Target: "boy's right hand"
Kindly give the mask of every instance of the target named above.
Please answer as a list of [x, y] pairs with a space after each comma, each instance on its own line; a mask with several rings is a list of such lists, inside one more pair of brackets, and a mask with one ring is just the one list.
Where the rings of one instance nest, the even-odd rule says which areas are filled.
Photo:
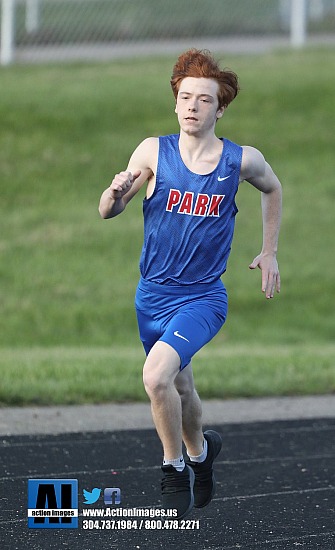
[[123, 171], [115, 175], [109, 188], [110, 194], [110, 198], [115, 200], [119, 199], [125, 195], [129, 191], [132, 186], [134, 182], [141, 174], [141, 170], [137, 170], [134, 174], [128, 171]]

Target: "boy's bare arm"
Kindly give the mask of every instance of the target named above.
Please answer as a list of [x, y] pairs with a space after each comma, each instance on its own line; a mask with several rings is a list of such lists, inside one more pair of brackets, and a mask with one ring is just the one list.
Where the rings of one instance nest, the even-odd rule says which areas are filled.
[[99, 212], [102, 218], [111, 218], [117, 216], [125, 209], [127, 204], [139, 190], [143, 185], [147, 181], [152, 177], [157, 164], [158, 146], [158, 142], [157, 138], [148, 138], [140, 144], [131, 156], [127, 169], [115, 175], [109, 187], [101, 195], [99, 206]]
[[243, 147], [243, 157], [241, 169], [241, 179], [244, 179], [261, 191], [262, 195], [263, 242], [261, 253], [255, 257], [253, 261], [249, 266], [250, 269], [260, 268], [262, 272], [262, 290], [265, 294], [266, 298], [273, 298], [275, 290], [280, 292], [280, 275], [276, 256], [277, 252], [279, 234], [281, 219], [282, 197], [282, 189], [279, 180], [268, 163], [265, 160], [262, 154], [258, 150], [251, 147]]

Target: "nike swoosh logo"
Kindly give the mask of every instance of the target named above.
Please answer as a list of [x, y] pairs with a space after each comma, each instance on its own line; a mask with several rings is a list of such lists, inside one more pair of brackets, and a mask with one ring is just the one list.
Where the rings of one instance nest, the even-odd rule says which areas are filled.
[[230, 176], [229, 174], [228, 176], [224, 177], [217, 176], [219, 177], [217, 178], [219, 182], [223, 181], [231, 177]]
[[179, 331], [175, 331], [173, 334], [178, 337], [188, 342], [190, 342], [189, 340], [180, 334], [179, 335]]

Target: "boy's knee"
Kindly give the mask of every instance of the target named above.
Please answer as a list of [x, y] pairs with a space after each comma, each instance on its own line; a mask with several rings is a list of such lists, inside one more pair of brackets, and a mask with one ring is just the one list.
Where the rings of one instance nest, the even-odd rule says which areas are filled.
[[146, 362], [143, 369], [143, 382], [146, 392], [149, 396], [153, 395], [157, 395], [167, 390], [169, 385], [168, 381], [160, 370], [156, 367], [151, 365]]
[[[168, 390], [174, 383], [174, 381], [179, 371], [179, 359], [175, 351], [172, 353], [168, 350], [164, 347], [158, 346], [155, 350], [154, 347], [149, 354], [143, 368], [143, 381], [146, 392], [150, 395], [154, 394], [159, 394]], [[168, 354], [163, 352], [168, 351]]]
[[183, 384], [183, 385], [176, 384], [176, 388], [178, 392], [178, 393], [183, 401], [187, 401], [191, 399], [192, 399], [194, 392], [194, 387]]

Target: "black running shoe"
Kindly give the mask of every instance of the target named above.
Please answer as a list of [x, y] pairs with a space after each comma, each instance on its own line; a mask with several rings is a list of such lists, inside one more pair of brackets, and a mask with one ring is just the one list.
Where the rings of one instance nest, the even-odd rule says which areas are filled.
[[204, 462], [199, 463], [188, 460], [186, 464], [191, 467], [195, 475], [194, 492], [194, 507], [199, 508], [206, 507], [212, 499], [215, 493], [215, 478], [213, 470], [213, 462], [221, 450], [222, 444], [221, 436], [216, 431], [209, 430], [204, 433], [205, 440], [207, 440], [208, 448], [207, 456]]
[[194, 501], [193, 491], [194, 479], [194, 474], [192, 469], [185, 465], [184, 471], [179, 472], [171, 465], [163, 465], [162, 469], [164, 476], [161, 483], [162, 493], [162, 508], [166, 510], [169, 509], [177, 509], [177, 517], [173, 517], [173, 519], [182, 519], [190, 512], [193, 507]]

